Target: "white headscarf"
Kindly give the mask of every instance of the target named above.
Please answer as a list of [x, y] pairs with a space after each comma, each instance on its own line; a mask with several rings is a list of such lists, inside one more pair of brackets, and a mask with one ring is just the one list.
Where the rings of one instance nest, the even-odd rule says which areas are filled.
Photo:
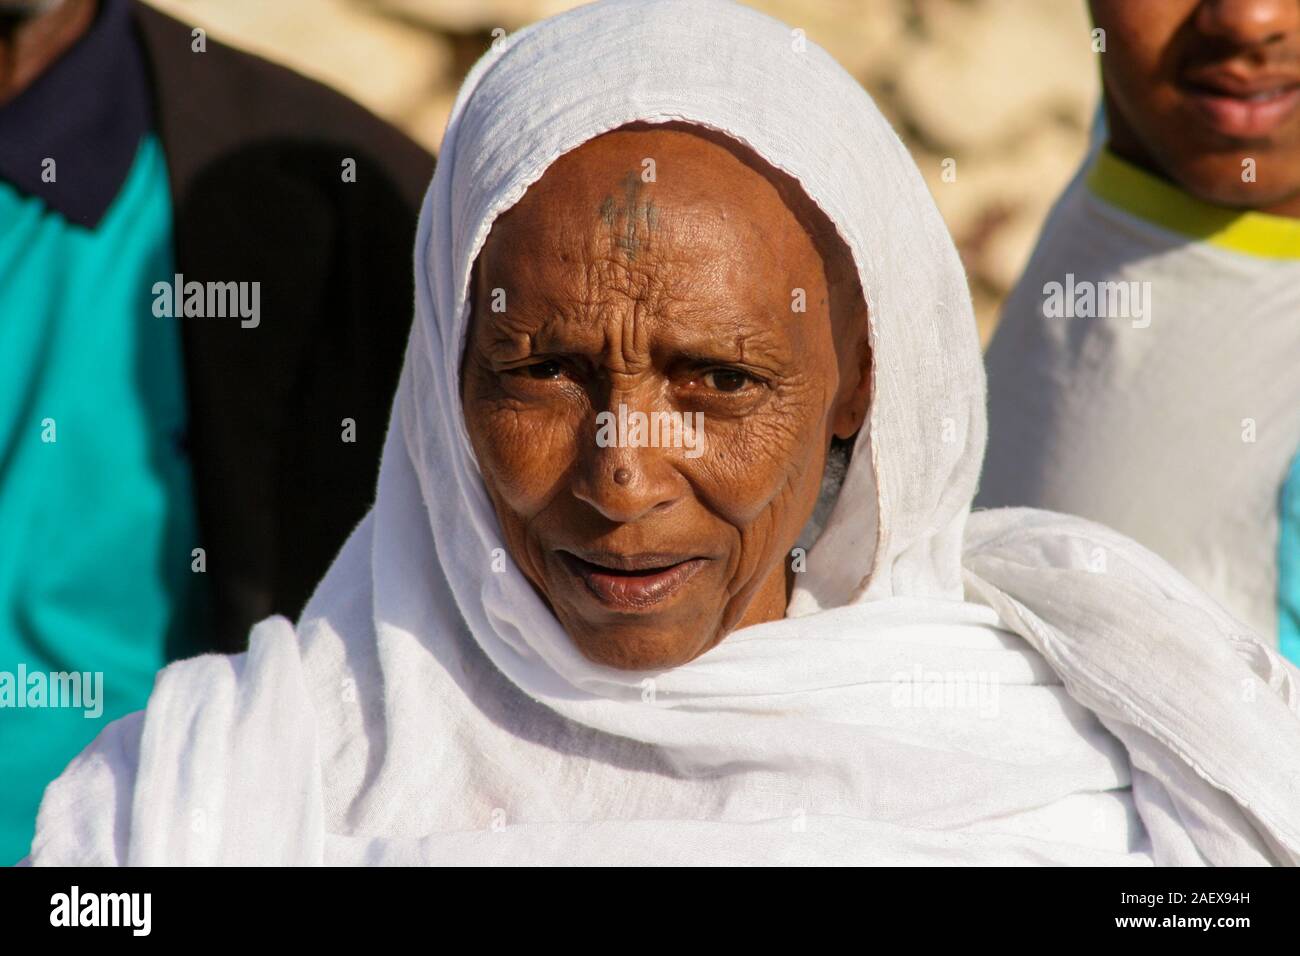
[[[416, 238], [417, 312], [381, 469], [376, 507], [348, 541], [295, 629], [281, 618], [257, 626], [247, 655], [198, 658], [166, 669], [145, 712], [115, 723], [46, 792], [33, 851], [34, 862], [664, 862], [1295, 862], [1300, 856], [1300, 712], [1294, 672], [1151, 555], [1097, 526], [1028, 510], [968, 516], [985, 441], [984, 384], [969, 296], [956, 252], [912, 159], [867, 95], [826, 53], [777, 21], [716, 0], [613, 0], [569, 12], [510, 36], [472, 69], [455, 104]], [[619, 671], [588, 662], [513, 564], [492, 570], [505, 545], [468, 441], [458, 388], [471, 267], [493, 224], [561, 154], [632, 120], [691, 122], [726, 133], [797, 179], [838, 230], [857, 262], [872, 321], [874, 400], [835, 507], [808, 557], [785, 619], [740, 630], [688, 665], [657, 673]]]

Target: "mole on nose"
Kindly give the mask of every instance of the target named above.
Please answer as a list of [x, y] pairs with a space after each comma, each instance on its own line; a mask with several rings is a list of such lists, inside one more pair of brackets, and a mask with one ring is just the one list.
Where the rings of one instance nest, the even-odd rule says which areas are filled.
[[631, 473], [627, 468], [620, 467], [615, 470], [613, 474], [614, 481], [618, 484], [625, 485], [630, 481]]

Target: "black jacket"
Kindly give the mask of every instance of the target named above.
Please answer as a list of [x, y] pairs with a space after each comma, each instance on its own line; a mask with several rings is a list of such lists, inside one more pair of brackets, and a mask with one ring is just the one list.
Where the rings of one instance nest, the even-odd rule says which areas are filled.
[[[412, 252], [418, 209], [433, 171], [433, 158], [409, 139], [349, 100], [286, 69], [208, 40], [206, 53], [192, 52], [191, 28], [137, 2], [133, 12], [150, 70], [156, 120], [171, 179], [177, 271], [188, 281], [260, 281], [260, 325], [244, 329], [237, 319], [181, 318], [190, 417], [189, 442], [209, 597], [201, 638], [212, 649], [232, 651], [244, 648], [250, 624], [274, 612], [295, 618], [346, 537], [373, 502], [380, 453], [412, 316], [413, 286]], [[345, 158], [356, 160], [356, 182], [342, 181]], [[343, 419], [355, 421], [355, 443], [343, 442]]]

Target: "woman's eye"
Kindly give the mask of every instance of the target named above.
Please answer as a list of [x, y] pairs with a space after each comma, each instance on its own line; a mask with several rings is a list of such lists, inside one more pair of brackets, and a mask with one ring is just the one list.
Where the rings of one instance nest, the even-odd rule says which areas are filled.
[[703, 380], [709, 387], [721, 392], [736, 392], [744, 388], [751, 379], [746, 373], [733, 369], [714, 369], [704, 373]]
[[534, 379], [552, 379], [558, 377], [562, 372], [562, 366], [558, 361], [548, 360], [523, 367], [516, 370]]

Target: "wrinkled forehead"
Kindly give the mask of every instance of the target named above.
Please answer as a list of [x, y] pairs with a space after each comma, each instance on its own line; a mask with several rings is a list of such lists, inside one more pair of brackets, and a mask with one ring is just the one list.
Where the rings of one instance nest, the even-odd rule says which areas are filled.
[[[498, 212], [475, 264], [475, 273], [527, 270], [564, 269], [575, 254], [618, 261], [625, 268], [647, 270], [682, 262], [747, 271], [755, 284], [777, 279], [776, 273], [818, 267], [829, 285], [857, 275], [852, 256], [833, 225], [795, 180], [734, 138], [703, 126], [682, 121], [656, 124], [637, 121], [594, 137], [556, 159], [513, 206]], [[552, 255], [537, 256], [542, 248]]]
[[555, 160], [515, 204], [496, 218], [471, 275], [468, 325], [461, 362], [472, 348], [496, 361], [544, 352], [617, 356], [619, 362], [661, 360], [685, 354], [727, 361], [763, 357], [774, 367], [787, 367], [801, 355], [819, 354], [829, 333], [838, 344], [859, 342], [858, 326], [867, 316], [860, 291], [851, 254], [831, 223], [794, 179], [730, 136], [687, 122], [654, 124], [636, 121], [594, 137]]

